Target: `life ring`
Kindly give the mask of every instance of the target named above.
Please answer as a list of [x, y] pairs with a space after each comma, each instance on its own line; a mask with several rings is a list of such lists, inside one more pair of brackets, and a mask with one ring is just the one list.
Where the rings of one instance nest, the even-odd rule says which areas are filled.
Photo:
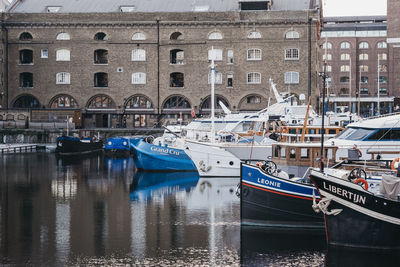
[[355, 180], [354, 183], [356, 184], [363, 183], [364, 185], [365, 190], [368, 190], [368, 183], [365, 179], [361, 178], [359, 178]]
[[400, 158], [395, 158], [391, 163], [391, 169], [393, 170], [397, 170], [396, 165], [395, 167], [396, 162], [399, 162], [400, 160]]
[[257, 162], [256, 165], [257, 166], [261, 168], [263, 164], [262, 162]]
[[281, 127], [281, 133], [287, 133], [288, 132], [288, 128], [286, 127]]

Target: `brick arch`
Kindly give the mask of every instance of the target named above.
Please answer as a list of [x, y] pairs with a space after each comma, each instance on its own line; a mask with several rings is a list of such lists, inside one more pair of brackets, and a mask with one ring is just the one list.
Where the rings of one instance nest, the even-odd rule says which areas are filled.
[[79, 108], [79, 106], [75, 98], [70, 95], [66, 94], [57, 94], [59, 95], [55, 95], [49, 102], [49, 108]]
[[249, 94], [245, 96], [239, 101], [238, 108], [238, 110], [243, 111], [258, 111], [266, 108], [268, 104], [268, 99], [265, 97], [259, 94]]
[[12, 101], [12, 107], [17, 108], [40, 108], [41, 106], [39, 100], [34, 96], [30, 94], [22, 94], [18, 96]]
[[116, 106], [115, 102], [110, 96], [103, 94], [99, 94], [92, 96], [88, 101], [85, 108], [92, 108], [96, 109], [96, 108], [100, 109], [104, 108], [108, 109], [112, 108], [116, 108]]
[[129, 97], [124, 101], [124, 105], [125, 109], [149, 109], [153, 110], [154, 109], [154, 105], [150, 98], [143, 94], [136, 94]]
[[[207, 96], [201, 100], [200, 107], [200, 113], [204, 114], [206, 113], [210, 113], [211, 111], [211, 95], [209, 95]], [[219, 100], [220, 100], [229, 108], [230, 108], [230, 104], [229, 102], [224, 96], [220, 95], [215, 95], [215, 112], [220, 113], [224, 112], [223, 111], [219, 104]]]

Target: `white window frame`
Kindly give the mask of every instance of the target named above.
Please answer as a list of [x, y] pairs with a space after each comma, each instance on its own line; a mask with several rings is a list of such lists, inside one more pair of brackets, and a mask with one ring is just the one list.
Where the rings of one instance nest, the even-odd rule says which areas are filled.
[[56, 84], [70, 84], [70, 73], [66, 72], [60, 72], [56, 74]]
[[142, 49], [135, 49], [133, 50], [132, 51], [131, 60], [134, 61], [146, 61], [146, 50]]
[[211, 40], [222, 40], [223, 38], [223, 36], [221, 32], [217, 31], [215, 31], [211, 32], [208, 36], [208, 39]]
[[342, 53], [340, 56], [340, 60], [345, 61], [350, 60], [350, 54], [346, 53]]
[[61, 7], [62, 6], [47, 6], [46, 8], [46, 12], [49, 13], [56, 13], [60, 11]]
[[250, 61], [258, 61], [262, 60], [262, 50], [257, 48], [251, 48], [247, 50], [247, 60]]
[[[233, 81], [234, 83], [233, 79], [233, 75], [234, 74], [231, 73], [227, 74], [226, 78], [227, 76], [227, 86], [225, 87], [229, 88], [233, 88]], [[232, 84], [230, 87], [228, 84], [229, 79], [232, 79]]]
[[328, 53], [327, 54], [323, 54], [322, 58], [323, 62], [325, 60], [329, 61], [332, 60], [332, 54]]
[[290, 30], [292, 31], [288, 31], [285, 35], [285, 38], [288, 39], [298, 39], [300, 38], [300, 34], [296, 31], [294, 30]]
[[340, 71], [343, 72], [350, 72], [350, 66], [348, 65], [341, 65], [340, 67]]
[[367, 53], [363, 53], [359, 54], [359, 59], [360, 61], [364, 61], [368, 60], [369, 57]]
[[359, 45], [359, 49], [369, 49], [369, 45], [368, 42], [362, 41], [364, 42], [360, 42]]
[[65, 32], [62, 32], [58, 34], [57, 33], [56, 40], [69, 40], [71, 39], [69, 34]]
[[381, 60], [387, 60], [387, 53], [378, 53], [378, 59]]
[[137, 32], [132, 35], [132, 40], [137, 40], [139, 41], [146, 40], [146, 35], [143, 33], [141, 32]]
[[329, 49], [327, 50], [332, 49], [332, 43], [328, 42], [324, 42], [322, 46], [323, 49]]
[[[222, 84], [222, 73], [220, 72], [216, 72], [215, 75], [215, 84]], [[211, 84], [211, 72], [209, 72], [208, 75], [208, 84]]]
[[56, 61], [70, 61], [70, 50], [66, 49], [60, 49], [56, 51]]
[[233, 64], [234, 62], [234, 50], [232, 49], [228, 49], [227, 52], [227, 64]]
[[250, 72], [246, 74], [247, 78], [246, 80], [248, 85], [249, 84], [261, 84], [262, 79], [261, 77], [261, 73], [257, 72]]
[[[223, 59], [223, 50], [221, 49], [215, 49], [214, 47], [214, 51], [215, 57], [214, 61], [222, 61]], [[211, 49], [209, 50], [208, 51], [208, 60], [212, 60], [212, 49]]]
[[345, 41], [344, 41], [340, 43], [340, 49], [350, 49], [351, 46], [349, 42]]
[[291, 71], [290, 72], [286, 72], [284, 75], [284, 80], [285, 84], [299, 84], [299, 72]]
[[48, 58], [48, 53], [49, 55], [48, 49], [41, 49], [41, 58]]
[[359, 68], [361, 71], [362, 72], [368, 72], [369, 70], [369, 69], [368, 65], [360, 65]]
[[383, 41], [377, 43], [377, 48], [379, 49], [383, 49], [387, 48], [387, 43]]
[[299, 60], [300, 53], [298, 48], [289, 48], [285, 49], [285, 60]]
[[248, 33], [247, 38], [250, 39], [258, 39], [262, 38], [262, 36], [260, 32], [256, 31], [252, 31]]
[[124, 12], [122, 13], [129, 12], [134, 12], [136, 9], [136, 7], [132, 5], [133, 6], [120, 6], [120, 12]]
[[146, 73], [142, 72], [134, 72], [136, 73], [132, 73], [132, 84], [146, 84]]

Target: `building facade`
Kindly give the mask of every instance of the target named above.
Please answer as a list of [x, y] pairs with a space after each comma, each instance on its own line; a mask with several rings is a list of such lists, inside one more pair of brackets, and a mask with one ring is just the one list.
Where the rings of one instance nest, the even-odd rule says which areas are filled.
[[400, 19], [398, 15], [398, 11], [400, 10], [400, 2], [395, 0], [387, 0], [387, 39], [389, 54], [390, 80], [390, 84], [393, 91], [396, 97], [394, 103], [395, 110], [400, 110], [400, 62]]
[[321, 63], [326, 62], [326, 70], [329, 78], [327, 83], [330, 108], [335, 111], [346, 110], [357, 112], [364, 117], [378, 114], [389, 113], [393, 111], [393, 103], [394, 97], [399, 91], [392, 87], [391, 74], [391, 66], [389, 63], [389, 49], [386, 41], [387, 33], [386, 16], [372, 17], [334, 17], [324, 18], [323, 29], [321, 33]]
[[2, 106], [8, 109], [31, 109], [33, 120], [65, 120], [66, 116], [73, 117], [76, 124], [85, 127], [151, 127], [156, 123], [174, 122], [178, 119], [188, 120], [193, 112], [197, 115], [210, 113], [210, 63], [211, 49], [215, 50], [217, 69], [215, 90], [217, 103], [221, 101], [233, 111], [255, 111], [266, 107], [270, 93], [269, 78], [275, 82], [279, 91], [288, 91], [297, 95], [304, 94], [312, 97], [313, 102], [318, 101], [318, 59], [319, 1], [294, 1], [290, 0], [264, 1], [231, 0], [222, 2], [216, 1], [169, 1], [167, 6], [162, 0], [132, 1], [127, 6], [125, 1], [99, 1], [95, 6], [89, 1], [58, 1], [56, 6], [52, 1], [26, 0], [13, 2], [3, 17], [4, 70], [2, 77]]

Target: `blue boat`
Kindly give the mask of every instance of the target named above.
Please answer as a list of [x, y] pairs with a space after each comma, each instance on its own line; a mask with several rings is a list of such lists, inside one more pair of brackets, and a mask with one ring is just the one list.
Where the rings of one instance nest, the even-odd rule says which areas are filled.
[[173, 193], [184, 191], [188, 192], [194, 188], [197, 184], [199, 177], [198, 173], [192, 172], [140, 172], [140, 171], [136, 173], [130, 186], [130, 200], [147, 200], [152, 198], [153, 196], [168, 195], [175, 194]]
[[133, 143], [133, 156], [136, 168], [141, 171], [164, 171], [175, 172], [179, 171], [186, 172], [197, 172], [197, 169], [195, 165], [188, 155], [183, 151], [185, 150], [170, 147], [167, 145], [162, 146], [161, 145], [154, 145], [147, 142], [143, 139]]
[[323, 231], [324, 227], [323, 215], [314, 213], [312, 206], [313, 202], [313, 192], [319, 200], [318, 192], [308, 179], [303, 178], [290, 179], [277, 171], [275, 163], [269, 161], [270, 166], [264, 169], [258, 166], [242, 163], [241, 166], [241, 181], [240, 185], [241, 209], [241, 216], [242, 224], [247, 225], [271, 227], [278, 229], [315, 230]]
[[105, 152], [107, 155], [114, 156], [129, 156], [131, 152], [131, 145], [130, 138], [124, 137], [110, 137], [109, 139], [108, 137], [105, 146]]

